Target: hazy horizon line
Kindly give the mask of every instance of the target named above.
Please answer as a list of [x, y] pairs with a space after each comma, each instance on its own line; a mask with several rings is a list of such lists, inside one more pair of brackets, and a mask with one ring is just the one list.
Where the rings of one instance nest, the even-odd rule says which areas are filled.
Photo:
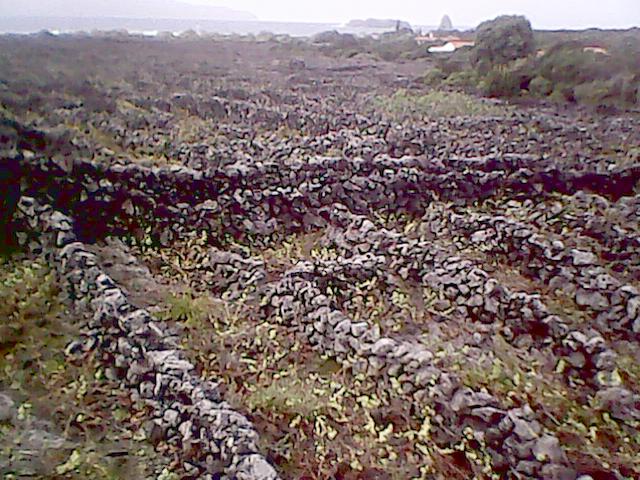
[[[13, 19], [46, 19], [67, 20], [100, 19], [156, 21], [166, 21], [187, 22], [191, 21], [204, 22], [214, 22], [243, 24], [252, 23], [275, 24], [322, 25], [330, 25], [343, 26], [349, 22], [331, 21], [315, 21], [263, 19], [259, 18], [242, 20], [238, 19], [195, 18], [181, 17], [183, 18], [169, 17], [149, 17], [133, 16], [111, 15], [107, 16], [101, 15], [75, 15], [71, 16], [55, 15], [10, 15], [2, 17], [4, 20]], [[614, 31], [623, 31], [640, 29], [640, 26], [618, 27], [586, 26], [577, 27], [573, 26], [569, 27], [537, 27], [532, 24], [534, 31], [580, 31], [591, 30]], [[430, 28], [437, 29], [439, 25], [433, 24], [417, 24], [401, 18], [363, 18], [357, 19], [352, 20], [396, 20], [408, 23], [413, 29], [426, 27]], [[454, 26], [453, 31], [466, 31], [475, 29], [477, 26], [464, 25]]]

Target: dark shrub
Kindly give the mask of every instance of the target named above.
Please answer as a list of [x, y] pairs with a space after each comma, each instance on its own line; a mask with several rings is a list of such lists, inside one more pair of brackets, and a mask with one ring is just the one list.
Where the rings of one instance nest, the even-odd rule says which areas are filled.
[[553, 91], [550, 96], [551, 99], [559, 103], [566, 103], [564, 102], [575, 103], [576, 101], [574, 90], [574, 86], [566, 83], [562, 83], [555, 86]]
[[608, 103], [606, 100], [611, 98], [610, 93], [612, 86], [609, 82], [599, 80], [578, 85], [574, 89], [574, 94], [576, 99], [579, 103], [595, 105], [596, 106]]
[[627, 104], [640, 106], [640, 75], [633, 77], [629, 77], [625, 79], [622, 89], [621, 96], [622, 101]]
[[632, 34], [627, 34], [612, 46], [613, 47], [609, 50], [610, 54], [609, 63], [614, 65], [617, 71], [624, 71], [632, 75], [637, 74], [640, 70], [640, 37]]
[[314, 43], [330, 44], [332, 46], [336, 48], [352, 48], [358, 46], [358, 39], [354, 35], [350, 34], [342, 34], [337, 31], [327, 31], [315, 35], [312, 39]]
[[501, 16], [493, 20], [481, 23], [477, 29], [476, 43], [471, 58], [473, 64], [482, 72], [489, 71], [493, 66], [506, 64], [516, 59], [525, 57], [534, 52], [535, 46], [533, 31], [530, 23], [524, 16]]
[[469, 70], [464, 70], [459, 72], [455, 72], [448, 76], [444, 82], [447, 86], [463, 88], [474, 87], [478, 84], [478, 77], [475, 71]]
[[519, 95], [521, 90], [520, 85], [520, 80], [519, 76], [509, 69], [502, 67], [496, 67], [487, 73], [480, 83], [479, 87], [483, 95], [496, 98], [503, 97], [513, 97]]
[[426, 85], [431, 86], [437, 86], [441, 84], [448, 76], [439, 68], [433, 68], [427, 72], [427, 74], [423, 77], [423, 81]]
[[599, 107], [626, 106], [636, 105], [638, 100], [638, 84], [634, 83], [633, 79], [618, 76], [608, 80], [598, 80], [577, 85], [574, 89], [576, 99], [579, 103], [588, 104]]
[[553, 92], [553, 85], [550, 81], [540, 75], [532, 79], [529, 85], [529, 91], [534, 95], [541, 97], [546, 97]]
[[388, 61], [395, 61], [401, 59], [411, 59], [420, 58], [420, 56], [426, 56], [426, 49], [420, 48], [420, 47], [413, 37], [405, 38], [390, 39], [386, 41], [377, 43], [374, 48], [374, 52], [383, 60]]
[[448, 76], [454, 73], [463, 71], [468, 69], [471, 61], [471, 49], [467, 48], [462, 48], [449, 55], [444, 56], [437, 58], [437, 62], [438, 68], [444, 72], [446, 76]]
[[0, 159], [0, 254], [3, 255], [14, 246], [15, 241], [13, 233], [12, 221], [20, 195], [20, 173], [18, 161], [10, 158]]
[[612, 71], [608, 57], [590, 52], [585, 52], [582, 45], [571, 43], [559, 45], [553, 48], [540, 59], [537, 69], [541, 75], [555, 84], [566, 82], [567, 83], [580, 84], [597, 80], [610, 78]]

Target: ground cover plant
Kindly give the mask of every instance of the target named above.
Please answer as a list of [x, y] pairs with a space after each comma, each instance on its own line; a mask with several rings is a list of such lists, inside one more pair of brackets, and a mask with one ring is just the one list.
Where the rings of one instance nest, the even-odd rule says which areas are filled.
[[117, 385], [105, 378], [105, 373], [97, 360], [92, 358], [88, 363], [71, 361], [65, 354], [65, 347], [75, 339], [77, 328], [63, 301], [64, 293], [54, 273], [42, 259], [24, 259], [16, 255], [10, 258], [2, 258], [0, 268], [0, 296], [2, 323], [0, 374], [2, 413], [0, 429], [0, 471], [5, 479], [30, 477], [45, 478], [89, 478], [110, 479], [134, 476], [138, 478], [153, 478], [167, 469], [170, 462], [159, 458], [144, 438], [142, 412], [136, 412], [118, 391]]

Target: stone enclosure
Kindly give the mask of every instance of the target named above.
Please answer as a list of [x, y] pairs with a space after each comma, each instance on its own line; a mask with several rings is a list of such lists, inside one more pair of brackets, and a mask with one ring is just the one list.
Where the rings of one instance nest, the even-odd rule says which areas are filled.
[[[405, 403], [430, 410], [429, 444], [435, 449], [461, 451], [467, 473], [497, 478], [638, 478], [638, 464], [624, 460], [640, 454], [640, 379], [633, 376], [640, 333], [640, 163], [631, 154], [608, 154], [614, 144], [637, 142], [640, 125], [636, 117], [590, 118], [544, 110], [505, 110], [502, 116], [400, 119], [382, 111], [367, 111], [366, 92], [382, 94], [409, 81], [410, 74], [389, 80], [389, 72], [355, 83], [333, 64], [271, 65], [255, 60], [272, 82], [268, 87], [238, 73], [209, 82], [198, 72], [152, 79], [159, 93], [150, 96], [148, 86], [129, 81], [130, 90], [101, 86], [120, 102], [113, 114], [90, 112], [86, 102], [47, 98], [56, 108], [47, 123], [5, 117], [2, 128], [3, 229], [23, 250], [47, 257], [68, 290], [74, 308], [86, 315], [83, 336], [66, 349], [70, 357], [98, 351], [110, 377], [150, 409], [147, 437], [170, 444], [180, 453], [183, 473], [187, 478], [287, 479], [259, 442], [262, 431], [251, 422], [252, 411], [226, 401], [220, 381], [203, 376], [181, 340], [181, 327], [131, 300], [127, 285], [116, 282], [95, 248], [113, 240], [152, 276], [153, 258], [181, 250], [196, 234], [204, 239], [186, 254], [199, 258], [186, 272], [190, 289], [233, 303], [255, 301], [257, 321], [274, 322], [310, 349], [355, 373], [396, 391]], [[613, 459], [576, 451], [574, 433], [553, 413], [556, 386], [596, 419], [607, 418]], [[535, 359], [534, 364], [509, 369], [509, 392], [492, 385], [495, 368], [511, 363], [502, 350], [509, 351], [514, 364]], [[380, 317], [362, 307], [372, 292], [390, 307]], [[584, 426], [584, 441], [603, 449], [596, 423]], [[297, 243], [303, 246], [275, 262], [269, 253]], [[189, 118], [197, 132], [189, 138], [177, 124]], [[117, 145], [105, 146], [103, 137], [85, 134], [97, 128]], [[371, 71], [372, 66], [354, 59], [355, 72]]]

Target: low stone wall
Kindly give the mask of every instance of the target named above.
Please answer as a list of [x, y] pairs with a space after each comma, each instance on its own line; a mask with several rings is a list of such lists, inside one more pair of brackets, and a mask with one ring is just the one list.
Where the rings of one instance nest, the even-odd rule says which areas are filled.
[[467, 237], [470, 244], [481, 244], [487, 252], [504, 255], [524, 273], [555, 290], [559, 290], [575, 301], [576, 305], [582, 308], [595, 318], [599, 328], [604, 332], [614, 332], [624, 336], [640, 339], [640, 293], [638, 289], [617, 279], [601, 266], [600, 256], [593, 251], [567, 247], [560, 238], [549, 238], [533, 230], [532, 226], [503, 216], [481, 215], [448, 215], [444, 214], [436, 220], [440, 226], [444, 220], [449, 222], [448, 228], [456, 232], [461, 232]]
[[[72, 219], [48, 207], [42, 207], [30, 197], [22, 197], [15, 220], [24, 226], [19, 235], [20, 243], [34, 251], [48, 255], [70, 287], [71, 297], [77, 308], [92, 312], [85, 339], [69, 346], [69, 355], [81, 355], [95, 348], [100, 351], [110, 377], [119, 380], [132, 391], [132, 399], [142, 401], [152, 408], [153, 415], [148, 424], [148, 437], [156, 441], [163, 440], [195, 455], [184, 460], [183, 466], [188, 473], [211, 479], [221, 469], [229, 479], [275, 479], [278, 475], [258, 452], [256, 433], [247, 419], [233, 410], [219, 397], [216, 384], [199, 379], [178, 347], [178, 339], [169, 327], [128, 302], [123, 292], [98, 266], [94, 255], [75, 238]], [[434, 354], [419, 343], [382, 336], [365, 322], [354, 322], [332, 306], [330, 301], [316, 285], [316, 266], [302, 261], [276, 283], [266, 284], [262, 292], [267, 315], [274, 314], [302, 334], [322, 352], [344, 360], [355, 360], [357, 366], [370, 375], [396, 377], [405, 393], [420, 402], [428, 402], [434, 407], [435, 440], [445, 445], [462, 440], [460, 434], [468, 428], [491, 457], [496, 471], [516, 470], [523, 478], [571, 478], [572, 472], [556, 437], [543, 432], [529, 407], [507, 409], [493, 396], [464, 387], [458, 379], [434, 366]], [[258, 283], [263, 279], [259, 263], [220, 252], [213, 254], [212, 268], [226, 268], [228, 278], [247, 284]]]
[[68, 346], [67, 353], [73, 356], [81, 356], [94, 349], [98, 351], [110, 379], [121, 381], [124, 388], [130, 389], [133, 402], [141, 401], [152, 410], [152, 416], [147, 425], [147, 436], [153, 442], [164, 441], [183, 452], [183, 468], [189, 476], [206, 479], [223, 478], [243, 480], [276, 480], [278, 475], [257, 449], [258, 435], [248, 419], [231, 408], [220, 396], [217, 384], [198, 377], [180, 349], [179, 339], [169, 326], [152, 317], [149, 313], [130, 304], [121, 288], [101, 270], [94, 255], [74, 236], [72, 219], [47, 206], [41, 206], [33, 198], [21, 197], [15, 220], [25, 228], [19, 234], [20, 244], [34, 252], [46, 255], [69, 289], [70, 297], [75, 307], [91, 315], [84, 332], [86, 337]]
[[495, 472], [515, 471], [523, 478], [575, 479], [575, 472], [568, 465], [566, 457], [557, 438], [543, 431], [530, 407], [504, 408], [498, 399], [489, 394], [464, 387], [460, 379], [436, 368], [434, 353], [416, 341], [401, 340], [383, 336], [367, 322], [355, 322], [331, 306], [331, 302], [312, 281], [314, 266], [308, 262], [300, 262], [278, 282], [267, 286], [268, 293], [264, 296], [267, 315], [276, 315], [284, 323], [296, 330], [321, 352], [353, 363], [355, 368], [375, 377], [386, 378], [393, 377], [398, 381], [403, 394], [412, 397], [416, 402], [429, 404], [434, 410], [432, 438], [444, 446], [461, 441], [468, 428], [472, 438], [479, 443], [479, 449], [488, 452]]
[[134, 164], [112, 165], [76, 160], [66, 167], [45, 158], [32, 159], [14, 158], [21, 165], [23, 190], [26, 195], [47, 199], [52, 206], [76, 219], [76, 234], [89, 241], [109, 235], [149, 235], [167, 245], [188, 231], [205, 230], [240, 238], [252, 237], [259, 242], [274, 236], [315, 229], [326, 225], [326, 216], [321, 211], [343, 203], [352, 213], [365, 215], [372, 212], [423, 215], [434, 198], [469, 203], [506, 193], [536, 195], [545, 192], [571, 193], [581, 189], [594, 190], [613, 197], [632, 194], [640, 174], [640, 166], [607, 173], [564, 171], [551, 167], [534, 172], [529, 167], [531, 158], [481, 159], [475, 162], [456, 160], [429, 161], [410, 157], [395, 159], [382, 156], [370, 160], [358, 159], [349, 161], [337, 158], [316, 158], [306, 162], [281, 160], [268, 163], [235, 162], [215, 170], [195, 171], [185, 167], [149, 168]]
[[[152, 407], [149, 438], [170, 442], [191, 455], [183, 460], [186, 472], [204, 477], [224, 471], [228, 478], [278, 478], [257, 449], [257, 435], [246, 418], [232, 410], [218, 397], [216, 385], [199, 379], [179, 349], [175, 331], [129, 303], [121, 289], [99, 268], [95, 257], [83, 243], [111, 235], [154, 239], [166, 246], [193, 231], [206, 231], [211, 246], [202, 279], [213, 291], [233, 300], [249, 292], [259, 294], [265, 317], [278, 319], [323, 353], [353, 364], [355, 368], [383, 380], [396, 379], [404, 395], [433, 406], [434, 441], [447, 446], [462, 441], [467, 433], [489, 455], [495, 472], [515, 472], [523, 478], [576, 478], [557, 437], [545, 432], [528, 403], [510, 409], [489, 393], [464, 387], [461, 379], [436, 366], [435, 353], [417, 341], [383, 334], [367, 321], [354, 321], [329, 298], [327, 283], [359, 281], [376, 276], [396, 276], [436, 291], [444, 317], [468, 318], [485, 327], [483, 333], [499, 333], [515, 345], [527, 348], [550, 347], [555, 355], [569, 362], [562, 375], [569, 385], [574, 377], [584, 381], [597, 400], [614, 404], [615, 418], [639, 418], [636, 395], [609, 382], [615, 367], [609, 347], [596, 328], [570, 328], [565, 319], [553, 314], [538, 295], [508, 289], [480, 267], [480, 262], [456, 258], [451, 251], [423, 238], [408, 238], [400, 233], [375, 226], [368, 217], [374, 213], [407, 215], [422, 222], [436, 236], [461, 230], [471, 243], [485, 243], [493, 253], [505, 247], [530, 275], [545, 284], [573, 285], [576, 303], [595, 316], [603, 332], [631, 332], [639, 320], [638, 292], [600, 270], [591, 252], [569, 248], [529, 231], [525, 224], [481, 214], [468, 219], [461, 216], [423, 217], [436, 197], [462, 206], [504, 194], [515, 197], [586, 189], [615, 198], [633, 191], [638, 179], [638, 167], [610, 172], [558, 171], [551, 163], [532, 170], [535, 159], [524, 157], [434, 160], [380, 157], [365, 159], [314, 158], [308, 161], [282, 159], [266, 163], [235, 162], [201, 172], [182, 167], [149, 168], [134, 164], [112, 165], [80, 161], [63, 166], [45, 158], [20, 159], [24, 193], [54, 202], [52, 208], [40, 206], [32, 199], [23, 196], [15, 220], [21, 226], [18, 236], [20, 244], [49, 256], [69, 286], [76, 307], [93, 312], [85, 340], [70, 347], [72, 355], [99, 347], [110, 376], [132, 390], [132, 397]], [[301, 261], [274, 280], [267, 272], [264, 260], [217, 248], [226, 234], [259, 247], [290, 234], [327, 227], [322, 241], [341, 253], [337, 260]], [[485, 335], [474, 336], [470, 347], [469, 359], [479, 359]]]

